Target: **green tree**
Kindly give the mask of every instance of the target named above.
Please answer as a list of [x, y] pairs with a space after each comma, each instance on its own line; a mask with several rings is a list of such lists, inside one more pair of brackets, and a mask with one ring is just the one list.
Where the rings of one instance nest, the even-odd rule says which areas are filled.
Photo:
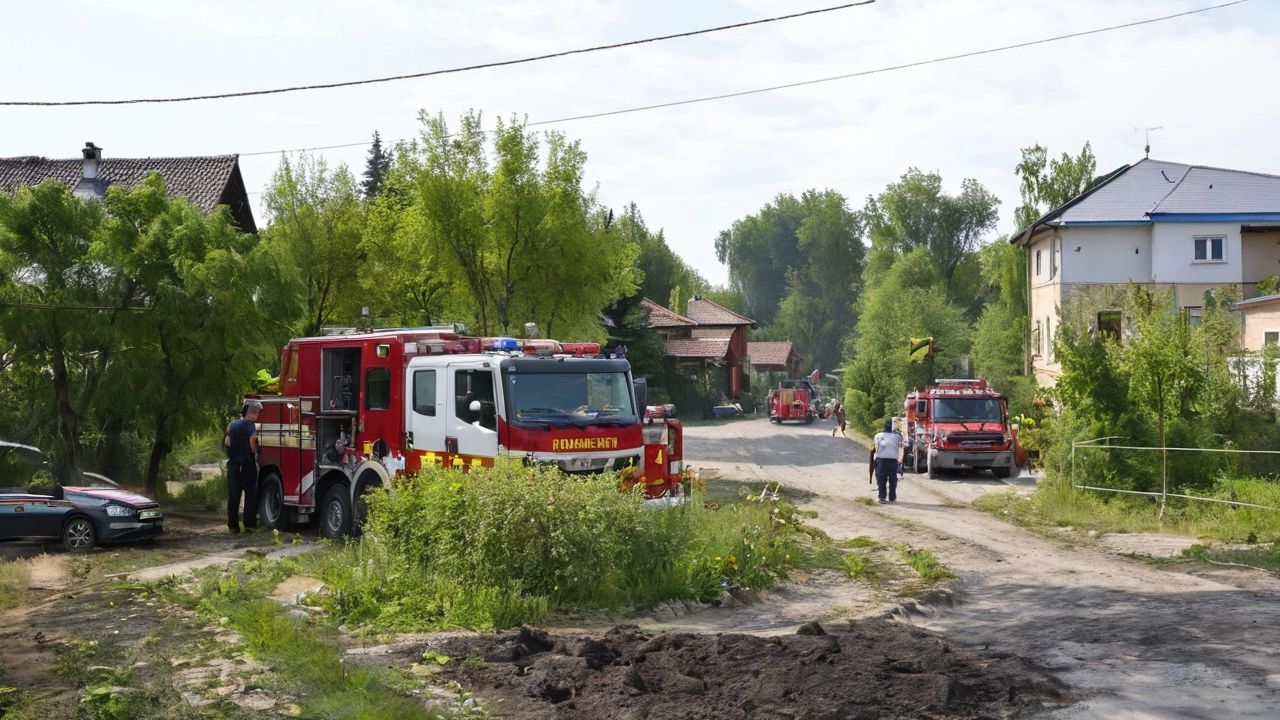
[[852, 423], [869, 432], [887, 417], [899, 413], [908, 391], [921, 388], [934, 380], [927, 364], [911, 362], [908, 355], [910, 337], [933, 337], [935, 352], [933, 367], [937, 373], [956, 374], [963, 370], [962, 359], [969, 351], [970, 329], [962, 308], [948, 301], [944, 292], [941, 273], [924, 246], [911, 251], [894, 263], [877, 284], [863, 294], [855, 339], [851, 344], [852, 353], [846, 365], [846, 404]]
[[141, 303], [136, 286], [93, 257], [94, 243], [99, 239], [104, 216], [100, 202], [75, 197], [60, 182], [50, 179], [34, 187], [21, 187], [11, 196], [0, 192], [0, 335], [11, 348], [7, 362], [11, 371], [31, 379], [30, 371], [44, 377], [43, 392], [51, 393], [58, 438], [71, 478], [84, 468], [84, 436], [89, 431], [90, 413], [104, 377], [120, 345], [117, 322]]
[[640, 249], [635, 268], [640, 271], [639, 294], [667, 307], [673, 311], [682, 314], [689, 298], [705, 289], [708, 284], [704, 278], [669, 247], [661, 229], [655, 232], [649, 230], [637, 205], [632, 202], [623, 212], [617, 222], [619, 231], [628, 241]]
[[975, 326], [972, 355], [974, 373], [989, 380], [993, 387], [1007, 396], [1013, 414], [1025, 414], [1030, 412], [1035, 389], [1035, 379], [1025, 375], [1027, 311], [1025, 250], [1020, 246], [1008, 243], [1005, 238], [999, 238], [980, 250], [981, 273], [986, 283], [987, 302]]
[[779, 195], [756, 214], [735, 221], [730, 229], [721, 232], [715, 243], [718, 261], [728, 266], [730, 286], [744, 294], [748, 302], [747, 315], [765, 325], [773, 323], [782, 300], [788, 293], [788, 271], [801, 263], [800, 243], [798, 233], [805, 216], [800, 201], [791, 195]]
[[165, 459], [180, 439], [211, 426], [232, 407], [258, 369], [273, 363], [282, 344], [290, 337], [292, 324], [304, 314], [302, 286], [295, 270], [279, 251], [236, 229], [228, 211], [222, 207], [206, 219], [196, 207], [182, 199], [168, 200], [161, 175], [153, 174], [131, 192], [115, 186], [107, 191], [105, 203], [109, 216], [94, 253], [96, 261], [119, 272], [123, 282], [135, 286], [148, 311], [123, 318], [121, 334], [128, 348], [111, 366], [102, 401], [114, 408], [127, 407], [151, 444], [144, 477], [147, 491], [154, 494]]
[[301, 273], [306, 286], [308, 311], [301, 330], [304, 335], [318, 334], [321, 328], [336, 322], [347, 323], [355, 320], [360, 306], [357, 295], [362, 254], [361, 249], [365, 218], [356, 182], [344, 164], [331, 171], [323, 157], [301, 153], [295, 161], [283, 157], [263, 196], [270, 224], [263, 233], [265, 239], [288, 255]]
[[1014, 169], [1020, 180], [1021, 205], [1015, 210], [1015, 222], [1018, 229], [1026, 228], [1046, 212], [1063, 204], [1087, 190], [1093, 184], [1096, 162], [1090, 143], [1086, 142], [1078, 156], [1074, 157], [1064, 152], [1059, 159], [1049, 159], [1047, 149], [1039, 144], [1023, 149], [1021, 162]]
[[967, 179], [962, 182], [960, 195], [951, 196], [943, 191], [941, 177], [935, 173], [924, 173], [912, 167], [895, 183], [891, 184], [877, 197], [868, 199], [863, 212], [871, 242], [866, 281], [869, 286], [900, 257], [920, 248], [925, 249], [932, 261], [939, 269], [943, 291], [949, 301], [962, 305], [976, 315], [981, 306], [982, 289], [974, 287], [977, 265], [976, 252], [985, 234], [995, 229], [999, 200], [974, 179]]
[[545, 166], [540, 140], [518, 122], [500, 122], [494, 134], [493, 165], [487, 159], [480, 115], [473, 112], [464, 116], [459, 129], [451, 133], [442, 116], [422, 116], [424, 157], [415, 187], [416, 199], [449, 271], [458, 276], [471, 296], [472, 311], [482, 333], [510, 331], [534, 320], [548, 333], [559, 331], [579, 337], [605, 338], [598, 316], [603, 308], [636, 290], [634, 267], [639, 249], [608, 223], [594, 196], [582, 188], [586, 155], [578, 144], [557, 133], [546, 133]]
[[370, 200], [376, 197], [382, 188], [385, 179], [392, 166], [394, 155], [383, 148], [379, 133], [375, 131], [366, 162], [366, 166], [360, 185], [364, 198]]

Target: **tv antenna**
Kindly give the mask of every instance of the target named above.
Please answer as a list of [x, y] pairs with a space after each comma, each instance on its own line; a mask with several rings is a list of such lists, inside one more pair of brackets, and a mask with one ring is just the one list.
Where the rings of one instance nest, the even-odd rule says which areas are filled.
[[1150, 150], [1150, 132], [1163, 129], [1163, 126], [1157, 126], [1155, 127], [1139, 128], [1135, 127], [1133, 131], [1144, 130], [1145, 142], [1144, 148], [1145, 158], [1149, 160]]

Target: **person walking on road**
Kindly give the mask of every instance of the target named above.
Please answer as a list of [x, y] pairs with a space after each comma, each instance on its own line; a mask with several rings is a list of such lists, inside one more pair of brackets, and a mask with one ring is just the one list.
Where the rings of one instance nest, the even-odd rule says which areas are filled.
[[256, 430], [256, 420], [263, 405], [257, 400], [248, 399], [244, 402], [241, 412], [241, 418], [229, 424], [224, 439], [224, 444], [228, 457], [227, 470], [228, 492], [228, 526], [231, 533], [240, 533], [239, 509], [242, 493], [244, 501], [244, 529], [251, 532], [257, 528], [257, 498], [256, 494], [258, 469], [256, 456], [260, 447]]
[[847, 436], [846, 431], [846, 414], [842, 404], [837, 401], [834, 406], [833, 412], [836, 425], [833, 429], [833, 438], [836, 434], [837, 430], [843, 435]]
[[902, 437], [893, 428], [892, 420], [886, 420], [883, 431], [876, 434], [873, 440], [873, 448], [875, 455], [875, 470], [879, 503], [896, 502], [896, 491], [898, 479], [899, 457], [902, 447]]

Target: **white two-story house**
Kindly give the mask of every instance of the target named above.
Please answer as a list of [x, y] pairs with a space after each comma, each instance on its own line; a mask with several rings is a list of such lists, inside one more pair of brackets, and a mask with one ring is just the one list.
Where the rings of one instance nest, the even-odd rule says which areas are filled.
[[[1253, 298], [1258, 281], [1280, 273], [1280, 176], [1143, 159], [1103, 177], [1091, 189], [1051, 211], [1010, 239], [1027, 249], [1029, 321], [1027, 364], [1042, 385], [1053, 385], [1061, 371], [1052, 349], [1062, 303], [1085, 288], [1124, 287], [1130, 282], [1171, 288], [1179, 306], [1192, 324], [1198, 321], [1206, 289], [1235, 285], [1242, 299]], [[1121, 312], [1100, 307], [1094, 327], [1119, 333], [1122, 321]]]

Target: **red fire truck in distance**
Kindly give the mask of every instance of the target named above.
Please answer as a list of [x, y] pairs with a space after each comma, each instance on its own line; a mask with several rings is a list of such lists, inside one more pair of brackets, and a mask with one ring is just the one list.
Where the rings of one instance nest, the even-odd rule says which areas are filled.
[[992, 390], [984, 379], [939, 379], [936, 384], [908, 395], [904, 404], [906, 426], [904, 464], [918, 473], [927, 473], [930, 479], [936, 478], [939, 470], [990, 469], [997, 478], [1008, 478], [1017, 472], [1014, 457], [1014, 440], [1011, 432], [1005, 398]]
[[[629, 364], [625, 359], [600, 352], [599, 344], [461, 336], [446, 326], [343, 333], [292, 340], [282, 351], [280, 394], [257, 396], [264, 406], [258, 420], [261, 451], [259, 490], [260, 523], [271, 528], [317, 516], [326, 538], [350, 534], [363, 493], [380, 486], [389, 488], [391, 478], [432, 464], [455, 468], [490, 467], [498, 457], [555, 465], [572, 474], [641, 467], [649, 497], [674, 495], [683, 469], [678, 456], [650, 469]], [[678, 449], [680, 431], [678, 423], [670, 432]]]

